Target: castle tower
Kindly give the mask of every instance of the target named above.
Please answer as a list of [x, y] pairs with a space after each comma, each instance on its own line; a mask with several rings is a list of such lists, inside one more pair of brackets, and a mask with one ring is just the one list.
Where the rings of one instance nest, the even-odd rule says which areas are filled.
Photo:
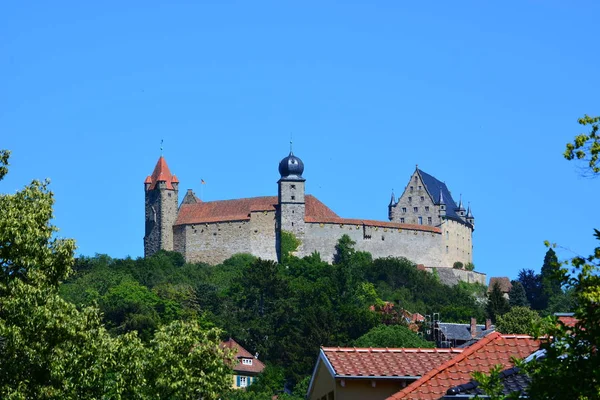
[[277, 236], [277, 249], [278, 257], [281, 261], [280, 246], [281, 231], [289, 232], [295, 235], [300, 241], [304, 237], [305, 229], [305, 180], [302, 176], [304, 169], [304, 165], [301, 159], [296, 157], [291, 150], [289, 155], [279, 162], [279, 172], [281, 177], [278, 182], [278, 201], [277, 224], [276, 230]]
[[173, 251], [173, 226], [177, 217], [178, 207], [178, 188], [179, 182], [176, 176], [172, 175], [168, 167], [165, 159], [161, 156], [158, 161], [152, 174], [146, 178], [144, 183], [145, 189], [145, 225], [144, 248], [144, 256], [147, 257], [155, 253], [161, 249]]
[[388, 209], [388, 217], [390, 221], [393, 221], [394, 219], [394, 213], [397, 203], [395, 199], [395, 195], [393, 190], [392, 189], [390, 204], [389, 202]]
[[471, 210], [470, 203], [469, 203], [467, 211], [466, 219], [468, 223], [472, 225], [473, 229], [474, 229], [475, 220]]
[[439, 198], [437, 204], [439, 207], [439, 216], [442, 217], [446, 216], [446, 205], [441, 188], [440, 189]]
[[455, 210], [456, 214], [464, 221], [466, 220], [466, 211], [464, 208], [462, 200], [462, 195], [461, 193], [458, 207]]

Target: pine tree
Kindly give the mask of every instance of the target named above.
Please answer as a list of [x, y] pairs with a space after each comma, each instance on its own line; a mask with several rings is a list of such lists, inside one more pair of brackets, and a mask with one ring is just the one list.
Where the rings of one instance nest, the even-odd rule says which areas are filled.
[[509, 311], [510, 307], [508, 301], [504, 296], [501, 290], [500, 286], [497, 281], [493, 286], [491, 291], [488, 296], [488, 300], [486, 310], [488, 317], [495, 323], [498, 316], [502, 315]]
[[529, 307], [529, 304], [525, 290], [523, 286], [520, 281], [513, 280], [511, 282], [512, 286], [509, 292], [509, 305], [512, 307]]
[[547, 308], [549, 299], [553, 297], [562, 295], [563, 294], [560, 281], [560, 266], [555, 251], [551, 248], [549, 248], [544, 258], [544, 262], [541, 271], [541, 286], [544, 309]]

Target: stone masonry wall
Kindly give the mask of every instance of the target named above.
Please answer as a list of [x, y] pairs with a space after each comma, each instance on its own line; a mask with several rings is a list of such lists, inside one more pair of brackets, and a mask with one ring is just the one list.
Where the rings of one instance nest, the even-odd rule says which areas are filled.
[[315, 250], [319, 252], [323, 260], [331, 262], [335, 253], [335, 246], [342, 235], [347, 234], [352, 240], [356, 242], [355, 249], [370, 252], [374, 258], [391, 257], [405, 257], [418, 264], [437, 267], [443, 265], [443, 255], [441, 251], [441, 234], [407, 229], [397, 229], [359, 225], [355, 225], [307, 223], [303, 249], [298, 255], [300, 257], [311, 254]]
[[[393, 221], [402, 223], [413, 224], [419, 224], [433, 226], [439, 226], [441, 222], [439, 215], [439, 207], [436, 206], [427, 192], [424, 185], [416, 171], [412, 175], [402, 195], [400, 197], [397, 204], [393, 209]], [[419, 223], [419, 217], [421, 217], [421, 223]]]
[[[184, 238], [185, 258], [187, 262], [204, 262], [213, 265], [221, 263], [228, 258], [237, 253], [252, 253], [251, 242], [250, 221], [233, 221], [231, 222], [207, 223], [188, 225], [184, 227], [185, 232], [183, 234]], [[181, 243], [179, 238], [174, 242]], [[177, 231], [179, 237], [182, 233]], [[183, 247], [179, 243], [178, 248]]]
[[250, 221], [249, 230], [250, 246], [252, 254], [263, 259], [277, 261], [276, 236], [276, 232], [275, 228], [276, 222], [276, 215], [275, 211], [260, 211], [258, 212], [252, 212]]
[[451, 267], [453, 266], [454, 262], [459, 261], [465, 264], [472, 262], [472, 230], [465, 225], [457, 221], [449, 219], [445, 219], [441, 227], [442, 229], [444, 257], [442, 266]]
[[441, 282], [447, 285], [455, 285], [462, 281], [469, 283], [478, 283], [484, 285], [486, 284], [486, 274], [480, 272], [474, 271], [469, 271], [450, 268], [430, 268], [426, 267], [426, 270], [433, 273], [435, 270], [438, 275]]

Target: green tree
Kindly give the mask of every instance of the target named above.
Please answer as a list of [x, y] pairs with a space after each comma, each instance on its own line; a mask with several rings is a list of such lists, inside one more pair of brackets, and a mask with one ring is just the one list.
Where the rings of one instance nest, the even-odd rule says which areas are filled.
[[532, 309], [538, 310], [542, 310], [544, 307], [543, 300], [543, 296], [541, 282], [541, 278], [539, 274], [536, 274], [534, 270], [530, 269], [522, 269], [518, 275], [518, 280], [524, 288], [527, 296], [527, 299]]
[[500, 315], [502, 315], [509, 311], [510, 307], [508, 301], [504, 296], [501, 290], [499, 283], [495, 282], [490, 293], [489, 292], [486, 308], [487, 316], [495, 323]]
[[464, 269], [464, 264], [462, 262], [458, 261], [456, 261], [455, 263], [454, 261], [453, 268], [456, 269]]
[[354, 342], [354, 346], [359, 347], [381, 347], [398, 348], [402, 347], [413, 348], [433, 348], [435, 344], [425, 340], [420, 336], [405, 326], [399, 325], [380, 325], [373, 328]]
[[512, 307], [529, 307], [529, 304], [525, 290], [521, 282], [514, 279], [511, 283], [511, 288], [509, 292], [509, 305]]
[[587, 167], [592, 174], [596, 174], [600, 173], [600, 167], [598, 163], [600, 154], [600, 136], [598, 132], [600, 123], [600, 116], [592, 117], [586, 115], [582, 118], [578, 119], [578, 123], [583, 126], [591, 125], [591, 131], [588, 133], [584, 133], [576, 136], [573, 142], [566, 145], [566, 149], [563, 155], [568, 160], [578, 159], [587, 162]]
[[[56, 229], [51, 223], [53, 198], [45, 183], [35, 182], [13, 195], [0, 195], [0, 308], [0, 397], [4, 399], [156, 399], [165, 398], [188, 399], [214, 399], [229, 386], [228, 370], [223, 363], [231, 357], [220, 350], [217, 330], [201, 331], [196, 324], [179, 322], [160, 328], [148, 347], [143, 344], [134, 332], [113, 337], [103, 327], [98, 308], [84, 307], [80, 310], [59, 296], [59, 284], [72, 273], [74, 241], [52, 238]], [[0, 165], [4, 168], [8, 162], [7, 152], [1, 152]], [[3, 177], [7, 171], [3, 169], [0, 173]]]
[[527, 307], [519, 306], [512, 307], [507, 313], [497, 316], [496, 326], [496, 330], [505, 334], [526, 334], [531, 335], [535, 332], [533, 328], [535, 323], [539, 322], [540, 318], [539, 314]]

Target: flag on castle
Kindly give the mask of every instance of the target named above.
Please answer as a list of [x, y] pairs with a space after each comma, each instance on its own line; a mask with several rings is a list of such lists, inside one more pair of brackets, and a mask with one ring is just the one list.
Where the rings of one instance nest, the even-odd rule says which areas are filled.
[[201, 184], [203, 184], [203, 185], [207, 183], [202, 179], [201, 180]]

